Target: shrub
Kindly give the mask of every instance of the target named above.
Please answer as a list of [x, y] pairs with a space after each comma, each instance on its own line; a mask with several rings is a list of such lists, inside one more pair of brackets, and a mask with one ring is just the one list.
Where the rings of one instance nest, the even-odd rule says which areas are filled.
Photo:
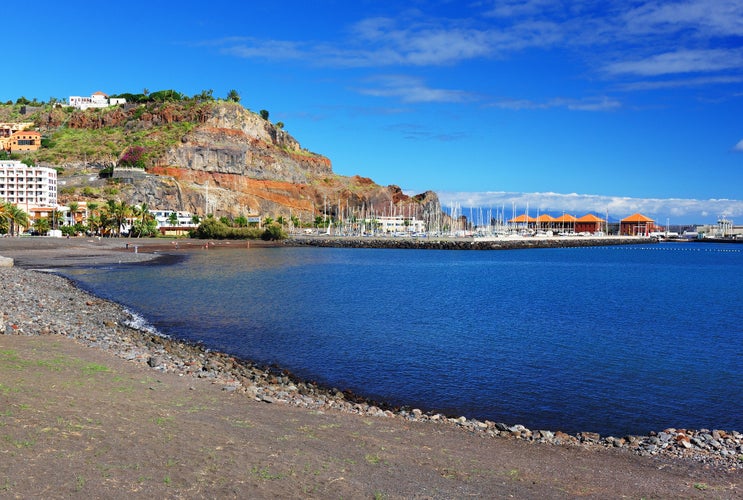
[[130, 146], [124, 153], [119, 160], [119, 165], [123, 167], [130, 167], [144, 169], [146, 164], [145, 160], [146, 154], [146, 149], [141, 146]]
[[271, 224], [266, 227], [261, 235], [261, 239], [265, 241], [273, 241], [283, 239], [287, 237], [286, 233], [283, 230], [280, 225], [276, 224]]
[[197, 229], [193, 231], [193, 235], [195, 238], [206, 239], [227, 239], [230, 232], [230, 228], [217, 219], [211, 218], [207, 218], [199, 225]]

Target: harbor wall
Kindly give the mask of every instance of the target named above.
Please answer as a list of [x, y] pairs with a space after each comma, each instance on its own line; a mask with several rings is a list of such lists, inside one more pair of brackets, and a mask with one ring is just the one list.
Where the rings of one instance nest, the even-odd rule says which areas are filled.
[[386, 248], [409, 249], [454, 250], [510, 250], [536, 248], [559, 248], [605, 246], [641, 244], [657, 244], [657, 239], [645, 237], [582, 237], [526, 238], [512, 239], [508, 238], [496, 239], [448, 238], [365, 237], [305, 236], [290, 238], [284, 241], [287, 246], [305, 246], [351, 248]]

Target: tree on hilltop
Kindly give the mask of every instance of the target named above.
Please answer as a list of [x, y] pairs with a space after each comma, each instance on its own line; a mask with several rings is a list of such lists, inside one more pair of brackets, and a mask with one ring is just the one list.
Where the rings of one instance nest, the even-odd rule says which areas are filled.
[[230, 90], [227, 96], [227, 100], [232, 101], [238, 103], [240, 102], [241, 98], [237, 90], [233, 89], [231, 90]]
[[213, 92], [212, 88], [207, 90], [202, 90], [201, 93], [194, 96], [195, 99], [205, 101], [214, 101]]

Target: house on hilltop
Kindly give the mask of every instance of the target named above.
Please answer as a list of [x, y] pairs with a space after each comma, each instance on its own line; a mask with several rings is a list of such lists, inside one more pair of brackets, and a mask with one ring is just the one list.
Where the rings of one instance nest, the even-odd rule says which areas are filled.
[[124, 104], [126, 103], [126, 99], [122, 98], [111, 98], [106, 94], [98, 90], [89, 97], [75, 96], [69, 96], [69, 106], [83, 110], [90, 108], [104, 108], [117, 105]]

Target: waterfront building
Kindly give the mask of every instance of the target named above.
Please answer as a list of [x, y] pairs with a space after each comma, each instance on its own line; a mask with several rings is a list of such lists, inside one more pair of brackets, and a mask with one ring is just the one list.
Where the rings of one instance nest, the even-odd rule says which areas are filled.
[[553, 227], [553, 225], [555, 218], [547, 214], [540, 214], [536, 219], [536, 225], [539, 230], [551, 230]]
[[47, 219], [49, 222], [51, 230], [57, 230], [65, 223], [65, 214], [59, 209], [63, 207], [49, 206], [37, 206], [27, 210], [29, 216], [29, 220], [32, 224], [41, 219]]
[[552, 222], [552, 228], [562, 233], [575, 233], [575, 225], [577, 218], [570, 214], [563, 213], [560, 217], [554, 218]]
[[518, 227], [528, 228], [534, 226], [538, 220], [525, 214], [520, 215], [508, 220], [508, 223], [514, 225]]
[[[620, 221], [620, 235], [637, 236], [649, 236], [650, 233], [656, 231], [655, 221], [639, 213], [636, 213], [626, 218], [625, 218]], [[662, 228], [658, 228], [658, 230], [662, 230]]]
[[78, 96], [69, 96], [69, 105], [78, 109], [84, 110], [90, 108], [104, 108], [126, 103], [126, 99], [120, 98], [111, 98], [105, 93], [98, 91], [88, 97]]
[[726, 216], [724, 215], [719, 217], [716, 225], [703, 225], [697, 226], [694, 237], [709, 238], [732, 239], [743, 239], [743, 226], [739, 225], [738, 226], [734, 225], [733, 221]]
[[185, 231], [197, 228], [198, 224], [193, 221], [193, 216], [190, 212], [184, 211], [168, 210], [148, 210], [154, 216], [157, 224], [157, 228], [160, 233], [164, 235], [171, 234], [181, 234]]
[[604, 219], [600, 218], [593, 214], [587, 214], [579, 218], [574, 221], [575, 232], [578, 233], [585, 233], [585, 232], [593, 234], [598, 232], [603, 231], [603, 227], [606, 221]]
[[548, 230], [557, 231], [563, 233], [595, 233], [603, 231], [604, 220], [592, 214], [588, 214], [578, 218], [570, 214], [564, 214], [559, 217], [553, 217], [547, 214], [542, 214], [535, 218], [522, 214], [509, 220], [508, 223], [517, 227], [530, 228], [534, 228], [541, 231]]
[[38, 208], [57, 207], [57, 172], [53, 168], [28, 166], [17, 160], [0, 160], [0, 199], [13, 204], [29, 213], [31, 208]]
[[380, 216], [373, 219], [366, 219], [365, 223], [368, 227], [375, 223], [377, 230], [383, 233], [414, 233], [425, 232], [425, 222], [414, 217], [398, 216]]

